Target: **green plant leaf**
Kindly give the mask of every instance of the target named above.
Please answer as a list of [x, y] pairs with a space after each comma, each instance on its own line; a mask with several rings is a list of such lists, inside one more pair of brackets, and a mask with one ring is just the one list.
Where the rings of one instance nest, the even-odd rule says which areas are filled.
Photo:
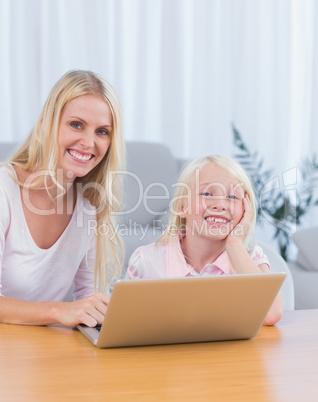
[[304, 217], [312, 206], [318, 205], [318, 195], [313, 192], [318, 188], [318, 166], [317, 155], [314, 154], [311, 158], [304, 158], [299, 165], [301, 179], [301, 183], [295, 183], [296, 187], [296, 202], [292, 201], [289, 197], [285, 195], [283, 189], [274, 189], [264, 192], [267, 185], [273, 177], [273, 169], [264, 167], [265, 164], [258, 151], [251, 152], [236, 127], [232, 124], [234, 144], [237, 149], [234, 157], [242, 166], [250, 178], [254, 189], [258, 207], [258, 211], [257, 222], [261, 224], [264, 219], [270, 220], [275, 226], [274, 238], [277, 239], [282, 257], [286, 259], [288, 255], [288, 250], [290, 243], [290, 234], [295, 224], [299, 225]]

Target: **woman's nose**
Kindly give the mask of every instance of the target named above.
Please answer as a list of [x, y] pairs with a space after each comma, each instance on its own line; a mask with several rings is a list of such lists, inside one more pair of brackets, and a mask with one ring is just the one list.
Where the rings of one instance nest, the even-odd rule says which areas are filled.
[[82, 146], [86, 149], [92, 148], [94, 145], [94, 133], [89, 131], [85, 131], [82, 135], [80, 141], [81, 146]]

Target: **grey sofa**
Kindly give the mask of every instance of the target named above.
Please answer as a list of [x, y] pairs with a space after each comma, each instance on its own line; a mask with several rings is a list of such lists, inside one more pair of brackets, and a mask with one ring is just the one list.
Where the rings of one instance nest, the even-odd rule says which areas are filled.
[[318, 245], [317, 241], [318, 237], [318, 226], [315, 226], [297, 231], [292, 237], [292, 241], [297, 245], [298, 253], [295, 261], [287, 262], [294, 280], [295, 298], [295, 309], [303, 309], [318, 308]]
[[[131, 254], [139, 246], [156, 241], [166, 226], [169, 215], [169, 206], [178, 176], [184, 161], [175, 159], [169, 149], [163, 144], [140, 142], [127, 142], [127, 170], [124, 174], [124, 188], [123, 207], [119, 219], [118, 231], [124, 242], [126, 253], [123, 268], [123, 275], [125, 274]], [[273, 271], [283, 271], [287, 273], [287, 279], [282, 286], [282, 292], [285, 303], [285, 310], [294, 309], [294, 294], [293, 279], [287, 265], [279, 255], [266, 245], [262, 245], [269, 257]], [[0, 144], [0, 161], [5, 160], [15, 144]]]
[[173, 194], [174, 185], [177, 181], [180, 168], [180, 162], [175, 159], [168, 148], [162, 144], [158, 144], [142, 142], [127, 142], [127, 171], [124, 178], [124, 189], [123, 206], [121, 214], [119, 218], [120, 222], [121, 236], [124, 242], [126, 250], [126, 254], [123, 269], [124, 272], [127, 267], [129, 258], [133, 251], [138, 247], [156, 241], [166, 226], [169, 218], [169, 204]]

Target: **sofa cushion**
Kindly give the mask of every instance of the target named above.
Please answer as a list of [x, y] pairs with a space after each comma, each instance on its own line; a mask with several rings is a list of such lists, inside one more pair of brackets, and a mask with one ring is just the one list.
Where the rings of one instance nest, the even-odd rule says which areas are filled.
[[298, 249], [298, 253], [297, 260], [298, 263], [303, 269], [311, 271], [318, 271], [318, 249], [317, 245], [318, 233], [318, 227], [310, 227], [296, 232], [292, 237], [292, 238]]
[[5, 161], [9, 158], [14, 151], [15, 151], [18, 144], [16, 143], [0, 143], [0, 162]]
[[295, 294], [295, 309], [318, 309], [318, 294], [317, 290], [318, 278], [318, 272], [311, 271], [305, 270], [297, 263], [287, 262], [292, 275], [293, 279]]
[[174, 186], [177, 180], [177, 162], [166, 145], [156, 143], [138, 142], [126, 142], [127, 152], [127, 170], [124, 179], [124, 190], [123, 205], [121, 213], [121, 220], [124, 224], [129, 225], [137, 223], [143, 226], [151, 226], [155, 220], [166, 222], [169, 215], [169, 203], [172, 197]]

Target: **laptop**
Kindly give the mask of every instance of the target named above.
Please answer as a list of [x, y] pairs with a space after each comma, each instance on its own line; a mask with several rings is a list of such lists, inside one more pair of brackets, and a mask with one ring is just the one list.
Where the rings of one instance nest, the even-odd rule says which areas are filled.
[[255, 273], [247, 274], [159, 279], [120, 280], [115, 284], [103, 324], [99, 327], [91, 328], [81, 324], [76, 327], [95, 345], [100, 348], [106, 348], [184, 343], [248, 339], [256, 336], [286, 276], [285, 273]]

